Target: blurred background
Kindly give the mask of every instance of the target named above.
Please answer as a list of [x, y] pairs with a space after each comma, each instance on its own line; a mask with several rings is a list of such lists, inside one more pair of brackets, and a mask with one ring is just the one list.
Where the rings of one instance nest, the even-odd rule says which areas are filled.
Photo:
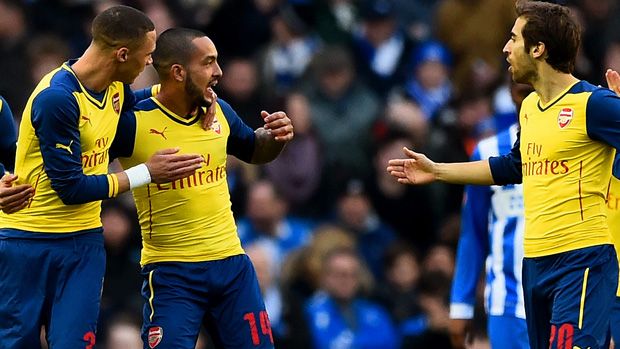
[[[256, 268], [278, 348], [321, 348], [325, 345], [312, 340], [318, 335], [329, 337], [330, 325], [321, 322], [321, 297], [327, 296], [346, 304], [354, 301], [364, 305], [362, 312], [386, 314], [379, 327], [347, 332], [334, 340], [333, 348], [344, 348], [357, 341], [377, 341], [381, 348], [450, 348], [447, 332], [450, 289], [459, 230], [462, 186], [439, 184], [412, 188], [398, 184], [385, 171], [388, 159], [402, 156], [402, 146], [412, 147], [439, 162], [467, 161], [477, 141], [505, 129], [517, 120], [510, 96], [510, 80], [502, 51], [515, 18], [513, 0], [155, 0], [113, 1], [72, 0], [22, 1], [0, 0], [0, 94], [8, 101], [18, 123], [27, 98], [39, 79], [68, 59], [77, 57], [89, 45], [90, 20], [100, 11], [120, 3], [141, 9], [155, 22], [157, 33], [174, 26], [201, 29], [215, 42], [224, 74], [216, 89], [218, 97], [229, 102], [247, 124], [254, 128], [261, 127], [260, 110], [285, 110], [294, 123], [296, 136], [276, 161], [264, 166], [250, 166], [230, 157], [227, 176], [240, 237]], [[139, 274], [140, 232], [130, 194], [104, 203], [102, 217], [108, 258], [97, 345], [101, 349], [142, 349], [139, 331], [142, 305]], [[576, 76], [604, 86], [604, 69], [620, 69], [620, 4], [615, 0], [566, 0], [584, 29], [583, 43], [578, 57]], [[139, 89], [157, 83], [155, 71], [149, 66], [133, 85]], [[478, 316], [475, 347], [486, 348], [484, 316]], [[364, 319], [347, 316], [350, 328], [364, 329]], [[208, 336], [201, 336], [197, 348], [209, 348]]]

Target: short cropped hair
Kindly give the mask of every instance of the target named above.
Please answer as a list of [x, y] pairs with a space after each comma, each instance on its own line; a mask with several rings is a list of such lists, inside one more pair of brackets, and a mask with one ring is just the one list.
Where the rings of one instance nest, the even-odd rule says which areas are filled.
[[566, 7], [560, 5], [539, 1], [518, 0], [516, 6], [517, 16], [526, 18], [526, 23], [522, 30], [525, 50], [529, 52], [530, 48], [540, 42], [545, 44], [547, 54], [546, 61], [554, 69], [564, 73], [573, 73], [575, 66], [575, 62], [581, 39], [581, 29], [576, 21], [571, 15], [570, 10]]
[[155, 27], [153, 23], [143, 12], [128, 6], [119, 5], [111, 7], [97, 15], [93, 21], [91, 29], [94, 42], [102, 46], [111, 48], [124, 47], [134, 48], [142, 44], [146, 37], [146, 33], [153, 31]]
[[198, 30], [183, 28], [172, 28], [161, 33], [156, 43], [156, 48], [153, 54], [153, 65], [162, 80], [166, 77], [172, 65], [177, 64], [185, 66], [189, 63], [190, 58], [195, 49], [195, 45], [191, 42], [195, 39], [206, 36], [206, 34]]

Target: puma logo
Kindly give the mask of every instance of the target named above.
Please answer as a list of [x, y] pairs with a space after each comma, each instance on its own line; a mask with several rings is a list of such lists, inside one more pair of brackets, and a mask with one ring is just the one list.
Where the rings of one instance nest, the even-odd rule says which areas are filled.
[[72, 146], [73, 140], [71, 140], [69, 144], [65, 146], [65, 145], [58, 143], [56, 143], [55, 147], [58, 149], [64, 149], [68, 151], [72, 156], [74, 154], [70, 148], [71, 144]]
[[167, 138], [164, 134], [167, 128], [168, 127], [163, 127], [165, 128], [161, 131], [159, 131], [155, 129], [151, 128], [149, 132], [151, 134], [156, 134], [160, 135], [165, 139], [167, 140]]
[[92, 121], [91, 123], [90, 117], [85, 116], [81, 116], [81, 119], [87, 121], [92, 127]]

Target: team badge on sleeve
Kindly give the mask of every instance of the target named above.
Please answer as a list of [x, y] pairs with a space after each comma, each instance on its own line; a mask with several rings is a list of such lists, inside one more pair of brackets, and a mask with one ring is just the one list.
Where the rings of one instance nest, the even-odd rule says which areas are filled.
[[158, 327], [153, 327], [149, 328], [148, 335], [148, 342], [149, 348], [153, 349], [154, 348], [160, 343], [163, 337], [163, 331], [162, 327], [156, 326]]
[[112, 98], [112, 104], [114, 111], [118, 114], [120, 111], [120, 97], [118, 91]]
[[560, 128], [564, 128], [569, 125], [573, 117], [573, 109], [571, 108], [564, 108], [559, 112], [558, 119], [558, 124]]

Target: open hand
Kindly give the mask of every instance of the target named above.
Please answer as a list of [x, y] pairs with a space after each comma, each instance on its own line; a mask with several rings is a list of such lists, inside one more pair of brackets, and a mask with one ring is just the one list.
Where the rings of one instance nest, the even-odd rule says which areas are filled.
[[179, 149], [175, 148], [176, 149], [166, 149], [158, 151], [145, 163], [148, 168], [151, 176], [151, 181], [154, 183], [167, 183], [190, 176], [195, 173], [196, 170], [202, 167], [202, 162], [204, 162], [204, 158], [198, 154], [182, 154], [178, 155]]
[[287, 142], [291, 140], [294, 135], [292, 122], [285, 112], [280, 111], [270, 114], [263, 110], [261, 112], [261, 116], [265, 122], [264, 129], [269, 131], [276, 141], [283, 142]]
[[608, 69], [605, 74], [606, 80], [607, 80], [608, 88], [615, 92], [616, 94], [620, 96], [620, 75], [617, 71], [610, 69]]
[[208, 94], [204, 96], [207, 100], [211, 102], [210, 106], [208, 107], [206, 112], [201, 118], [201, 125], [204, 130], [208, 130], [211, 126], [215, 117], [216, 111], [217, 94], [209, 87]]
[[403, 147], [403, 153], [409, 158], [405, 159], [395, 159], [389, 160], [387, 171], [391, 175], [397, 179], [399, 183], [408, 184], [413, 184], [417, 185], [430, 183], [436, 180], [435, 169], [435, 163], [429, 159], [423, 154], [415, 152], [405, 147]]

